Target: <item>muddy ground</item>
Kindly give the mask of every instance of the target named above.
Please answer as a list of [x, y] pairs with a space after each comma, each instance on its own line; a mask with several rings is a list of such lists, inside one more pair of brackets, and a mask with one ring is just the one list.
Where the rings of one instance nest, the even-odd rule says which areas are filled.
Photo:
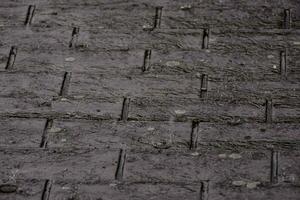
[[262, 1], [230, 0], [131, 0], [1, 0], [0, 7], [0, 200], [141, 200], [145, 199], [162, 200], [192, 199], [199, 200], [251, 200], [281, 199], [298, 200], [300, 196], [300, 6], [299, 0], [266, 0]]

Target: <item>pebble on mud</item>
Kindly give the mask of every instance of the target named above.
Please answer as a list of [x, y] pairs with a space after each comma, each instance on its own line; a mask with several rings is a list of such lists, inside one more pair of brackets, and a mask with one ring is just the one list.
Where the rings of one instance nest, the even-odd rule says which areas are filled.
[[232, 154], [231, 155], [230, 153], [229, 158], [234, 159], [239, 159], [243, 157], [239, 154], [235, 153]]
[[68, 99], [66, 98], [61, 98], [61, 101], [68, 101]]
[[182, 10], [188, 10], [192, 8], [192, 6], [190, 5], [184, 5], [179, 8]]
[[233, 153], [229, 155], [225, 154], [219, 154], [218, 157], [222, 159], [228, 158], [235, 159], [239, 159], [243, 157], [241, 155], [236, 153]]
[[243, 186], [247, 184], [245, 181], [244, 181], [238, 180], [240, 181], [233, 181], [232, 184], [236, 186]]
[[184, 110], [175, 110], [175, 112], [174, 110], [175, 114], [180, 115], [185, 114], [187, 112]]
[[67, 62], [71, 62], [75, 61], [75, 58], [73, 57], [69, 57], [64, 60]]
[[143, 25], [143, 30], [151, 30], [152, 28], [152, 26], [150, 25]]
[[17, 185], [11, 184], [3, 184], [1, 185], [0, 186], [0, 193], [12, 193], [16, 192], [17, 188], [18, 188]]
[[253, 189], [257, 187], [260, 183], [261, 182], [248, 182], [246, 185], [247, 188], [249, 189]]
[[156, 129], [153, 127], [148, 127], [147, 131], [154, 131]]
[[227, 156], [226, 154], [225, 154], [219, 154], [218, 157], [223, 159], [228, 157]]
[[257, 187], [260, 183], [261, 182], [249, 182], [240, 180], [238, 181], [234, 181], [231, 183], [235, 186], [239, 186], [240, 187], [245, 186], [249, 189], [253, 189]]
[[297, 42], [293, 42], [294, 45], [300, 45], [300, 42], [296, 41]]
[[112, 183], [108, 185], [111, 187], [114, 187], [118, 185], [116, 183]]
[[74, 96], [74, 99], [81, 99], [85, 97], [84, 95], [77, 95], [79, 96]]
[[201, 155], [197, 152], [194, 152], [190, 154], [193, 156], [197, 156]]
[[56, 127], [51, 127], [53, 128], [49, 129], [49, 132], [52, 133], [57, 133], [61, 131], [63, 129]]
[[176, 61], [167, 61], [166, 64], [166, 66], [171, 67], [175, 67], [180, 65], [180, 62]]

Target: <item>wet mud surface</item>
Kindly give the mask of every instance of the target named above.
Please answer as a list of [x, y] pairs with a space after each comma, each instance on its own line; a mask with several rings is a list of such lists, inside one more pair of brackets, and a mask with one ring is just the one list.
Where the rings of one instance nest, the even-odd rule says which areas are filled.
[[235, 0], [164, 0], [160, 1], [138, 0], [1, 0], [0, 7], [0, 200], [141, 200], [145, 199], [162, 200], [192, 199], [205, 200], [273, 199], [278, 200], [286, 199], [297, 200], [300, 195], [300, 14], [300, 2], [296, 0], [273, 0], [257, 1]]

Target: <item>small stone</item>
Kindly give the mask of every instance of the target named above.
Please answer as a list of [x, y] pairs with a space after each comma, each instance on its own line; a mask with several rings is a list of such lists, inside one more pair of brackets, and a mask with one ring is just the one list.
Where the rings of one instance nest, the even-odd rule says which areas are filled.
[[274, 58], [274, 56], [272, 55], [268, 55], [267, 58], [270, 59]]
[[242, 186], [246, 185], [246, 182], [244, 181], [239, 180], [241, 181], [233, 181], [232, 184], [236, 186]]
[[153, 27], [149, 25], [143, 25], [143, 30], [151, 30]]
[[186, 111], [184, 110], [175, 110], [175, 114], [181, 115], [186, 113]]
[[175, 67], [180, 65], [180, 62], [176, 61], [168, 61], [167, 63], [166, 61], [166, 66], [171, 67]]
[[56, 127], [51, 127], [53, 128], [49, 129], [49, 132], [52, 133], [57, 133], [61, 131], [63, 129]]
[[65, 137], [64, 139], [61, 139], [61, 142], [66, 142], [66, 141]]
[[148, 127], [148, 129], [146, 130], [150, 131], [154, 131], [156, 129], [153, 127]]
[[64, 190], [68, 190], [72, 188], [65, 186], [64, 186], [61, 188]]
[[79, 96], [74, 96], [74, 99], [80, 99], [84, 98], [84, 95], [77, 95]]
[[69, 57], [64, 60], [67, 62], [71, 62], [75, 61], [75, 58], [73, 57]]
[[68, 99], [66, 98], [61, 98], [61, 101], [68, 101]]
[[18, 187], [16, 185], [12, 184], [2, 184], [4, 185], [0, 185], [0, 193], [12, 193], [16, 192], [16, 191]]
[[188, 10], [192, 8], [192, 6], [190, 5], [184, 5], [179, 8], [182, 10]]
[[190, 154], [193, 156], [197, 156], [201, 155], [197, 152], [194, 152]]
[[161, 146], [163, 144], [160, 142], [153, 142], [153, 146]]
[[292, 43], [295, 45], [300, 45], [300, 40], [299, 42], [297, 41]]
[[234, 154], [230, 154], [229, 157], [230, 158], [235, 159], [239, 159], [243, 157], [239, 154], [233, 153]]
[[246, 184], [246, 187], [249, 189], [253, 189], [257, 187], [258, 184], [259, 186], [260, 182], [250, 182]]
[[112, 183], [108, 185], [111, 187], [114, 187], [118, 185], [116, 183]]
[[228, 157], [227, 156], [226, 154], [225, 154], [219, 154], [218, 157], [223, 159]]
[[272, 66], [274, 67], [272, 68], [277, 69], [277, 66], [275, 65]]

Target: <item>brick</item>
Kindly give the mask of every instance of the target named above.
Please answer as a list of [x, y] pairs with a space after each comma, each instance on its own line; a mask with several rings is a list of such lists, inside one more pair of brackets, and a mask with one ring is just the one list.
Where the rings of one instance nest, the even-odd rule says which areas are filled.
[[19, 149], [9, 150], [1, 149], [1, 171], [0, 173], [2, 178], [8, 178], [13, 171], [17, 170], [16, 179], [43, 179], [66, 180], [99, 180], [104, 181], [113, 180], [118, 156], [118, 151], [114, 151], [100, 150], [92, 151], [88, 149], [84, 150], [82, 149], [65, 151], [57, 149], [58, 150], [47, 150], [41, 151], [38, 149]]
[[101, 119], [119, 119], [121, 115], [122, 104], [122, 100], [120, 99], [112, 99], [112, 100], [99, 98], [97, 101], [89, 99], [85, 100], [81, 100], [82, 96], [78, 96], [76, 97], [80, 99], [71, 100], [73, 99], [67, 99], [57, 100], [52, 102], [52, 110], [53, 114], [59, 117], [60, 116], [70, 117], [77, 118], [84, 118], [88, 119], [92, 118]]
[[[169, 181], [173, 182], [182, 181], [188, 182], [192, 181], [209, 180], [216, 183], [230, 183], [237, 180], [243, 180], [265, 182], [269, 183], [270, 159], [270, 153], [266, 152], [246, 151], [248, 152], [226, 152], [226, 151], [217, 153], [212, 151], [205, 153], [201, 150], [199, 157], [194, 157], [190, 155], [178, 154], [169, 154], [164, 155], [160, 154], [149, 154], [145, 153], [141, 154], [137, 153], [128, 153], [127, 158], [126, 166], [124, 174], [124, 180], [145, 181]], [[283, 154], [283, 159], [293, 159], [292, 157], [298, 154], [296, 151], [293, 156], [285, 157]], [[280, 168], [279, 176], [281, 177], [285, 172]], [[296, 178], [295, 183], [297, 182], [298, 172], [294, 172], [293, 174]], [[297, 163], [293, 162], [295, 164], [291, 164], [291, 168], [297, 168]], [[222, 158], [223, 154], [227, 154], [227, 158]], [[229, 169], [235, 169], [233, 171]], [[291, 174], [288, 171], [287, 174]]]
[[[297, 186], [279, 186], [275, 187], [265, 186], [258, 185], [255, 189], [251, 189], [247, 188], [247, 186], [238, 187], [229, 185], [226, 185], [221, 188], [217, 185], [211, 187], [211, 191], [212, 191], [209, 198], [215, 200], [228, 199], [241, 199], [246, 198], [250, 200], [259, 199], [271, 198], [277, 200], [279, 200], [283, 198], [287, 198], [292, 200], [296, 200], [299, 196], [299, 192]], [[249, 181], [248, 183], [246, 182], [249, 186]], [[250, 183], [251, 185], [251, 180]]]
[[298, 99], [290, 99], [290, 100], [283, 103], [280, 100], [274, 101], [274, 117], [276, 121], [280, 121], [284, 122], [293, 121], [298, 122], [299, 120], [299, 112], [300, 110], [298, 109], [299, 107], [299, 102], [296, 100]]
[[102, 94], [109, 94], [108, 97], [115, 98], [125, 96], [158, 96], [170, 96], [193, 97], [197, 97], [198, 95], [199, 82], [198, 78], [187, 79], [184, 77], [177, 76], [175, 77], [151, 76], [129, 77], [108, 77], [106, 76], [92, 75], [74, 74], [73, 78], [71, 82], [69, 94], [72, 96], [83, 95], [87, 97], [92, 96], [98, 97], [99, 96], [105, 96]]
[[211, 47], [213, 49], [223, 50], [244, 52], [245, 53], [256, 52], [263, 49], [268, 50], [279, 50], [289, 46], [293, 47], [294, 44], [293, 41], [297, 41], [300, 39], [296, 36], [296, 32], [277, 29], [271, 30], [260, 30], [262, 31], [246, 30], [243, 29], [239, 31], [229, 30], [231, 31], [214, 30], [216, 31], [212, 33], [212, 37], [210, 41]]
[[1, 139], [0, 142], [0, 146], [6, 146], [15, 148], [22, 147], [38, 147], [40, 142], [43, 131], [45, 124], [45, 120], [39, 119], [1, 119], [0, 123], [2, 128], [1, 127], [0, 134]]
[[0, 98], [1, 117], [2, 116], [12, 116], [21, 117], [19, 116], [33, 117], [36, 115], [42, 116], [42, 115], [48, 113], [46, 112], [51, 112], [51, 102], [48, 101], [40, 98], [36, 99], [32, 98], [21, 98], [23, 99], [17, 98]]
[[21, 95], [24, 97], [28, 97], [35, 98], [42, 97], [45, 99], [50, 99], [54, 96], [58, 96], [59, 91], [62, 80], [62, 76], [57, 76], [48, 74], [30, 73], [0, 73], [1, 80], [0, 85], [1, 90], [0, 95], [4, 97], [18, 97]]
[[300, 171], [298, 165], [299, 167], [299, 153], [291, 154], [285, 151], [281, 152], [279, 150], [278, 163], [278, 169], [279, 173], [278, 178], [279, 183], [285, 182], [286, 183], [292, 184], [299, 183], [300, 179], [299, 175]]
[[42, 195], [44, 181], [40, 180], [29, 180], [31, 179], [25, 180], [21, 180], [19, 179], [14, 181], [17, 186], [17, 191], [14, 193], [0, 193], [0, 200], [40, 200]]
[[5, 7], [5, 3], [2, 5], [0, 5], [0, 13], [1, 26], [6, 26], [19, 25], [24, 24], [26, 15], [27, 7], [28, 9], [27, 5], [14, 5], [16, 6], [10, 5], [6, 5]]
[[225, 124], [207, 123], [200, 123], [199, 127], [200, 129], [200, 141], [206, 142], [210, 142], [221, 141], [226, 142], [237, 141], [235, 142], [244, 141], [249, 141], [250, 143], [253, 141], [290, 141], [297, 140], [297, 130], [299, 125], [296, 123], [279, 123], [275, 124], [255, 123], [242, 123], [232, 120], [234, 121], [229, 122]]
[[[130, 74], [141, 74], [141, 71], [143, 59], [144, 50], [118, 51], [90, 51], [84, 52], [78, 51], [56, 50], [46, 50], [42, 52], [36, 51], [36, 56], [32, 57], [30, 49], [22, 49], [16, 61], [14, 69], [17, 71], [28, 71], [33, 72], [44, 71], [57, 73], [58, 72], [63, 72], [67, 71], [78, 72], [92, 73], [113, 74], [117, 73]], [[3, 58], [3, 62], [0, 66], [5, 65], [8, 52], [3, 50], [1, 54]], [[75, 59], [72, 61], [68, 61], [68, 59]]]
[[190, 99], [176, 99], [166, 98], [162, 101], [158, 99], [152, 98], [139, 98], [132, 101], [131, 111], [129, 113], [129, 118], [143, 120], [161, 120], [165, 121], [180, 120], [186, 121], [185, 120], [194, 118], [206, 121], [221, 121], [227, 118], [237, 117], [247, 121], [249, 120], [252, 121], [260, 120], [261, 114], [260, 108], [252, 104], [237, 104], [226, 102], [216, 102], [208, 100]]

